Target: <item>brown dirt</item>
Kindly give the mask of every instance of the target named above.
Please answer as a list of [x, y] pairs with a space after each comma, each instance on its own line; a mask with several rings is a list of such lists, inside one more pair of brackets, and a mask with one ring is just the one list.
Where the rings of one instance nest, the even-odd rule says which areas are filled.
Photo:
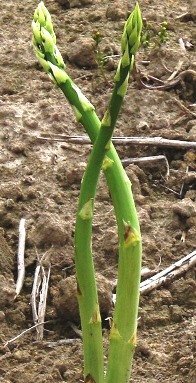
[[[0, 381], [5, 383], [64, 382], [70, 383], [82, 381], [82, 344], [79, 335], [75, 333], [70, 325], [70, 321], [78, 325], [78, 310], [75, 298], [73, 251], [73, 238], [75, 215], [81, 180], [90, 147], [37, 141], [36, 136], [44, 132], [75, 134], [83, 133], [80, 126], [75, 124], [71, 109], [60, 92], [39, 67], [32, 50], [30, 24], [35, 5], [35, 1], [1, 0], [1, 43], [0, 136], [1, 147], [0, 156], [1, 179], [0, 190], [0, 354]], [[143, 236], [143, 267], [156, 268], [161, 257], [161, 269], [194, 250], [195, 240], [195, 176], [187, 177], [186, 170], [195, 171], [193, 151], [171, 149], [128, 147], [117, 147], [120, 157], [166, 154], [171, 168], [171, 176], [166, 181], [164, 164], [141, 166], [132, 165], [127, 168], [128, 175], [132, 180]], [[141, 298], [140, 305], [138, 340], [134, 363], [132, 383], [195, 383], [194, 338], [195, 277], [193, 269], [175, 281]], [[100, 47], [105, 56], [119, 53], [119, 40], [124, 18], [130, 8], [129, 1], [65, 1], [71, 8], [64, 7], [57, 1], [47, 0], [46, 4], [52, 14], [60, 50], [68, 60], [67, 69], [95, 106], [101, 118], [111, 90], [116, 58], [110, 58], [102, 74], [97, 66], [92, 52], [93, 46], [92, 35], [97, 31], [103, 36]], [[195, 79], [187, 77], [175, 87], [167, 91], [151, 91], [140, 87], [133, 81], [131, 85], [114, 135], [141, 135], [196, 140], [196, 124], [193, 116], [185, 113], [173, 99], [175, 97], [187, 107], [195, 102]], [[194, 47], [194, 15], [189, 16], [183, 21], [175, 19], [179, 14], [193, 10], [191, 3], [180, 0], [142, 0], [141, 4], [143, 15], [156, 33], [162, 21], [167, 20], [169, 27], [169, 39], [165, 45], [141, 49], [138, 58], [138, 66], [142, 71], [165, 80], [169, 75], [163, 64], [172, 72], [181, 59], [183, 63], [181, 70], [191, 69], [196, 70]], [[105, 340], [108, 334], [106, 317], [111, 314], [111, 291], [116, 277], [117, 249], [117, 238], [115, 222], [104, 178], [101, 177], [96, 203], [93, 245], [104, 327]], [[35, 245], [39, 254], [49, 251], [52, 267], [46, 317], [51, 322], [47, 324], [43, 342], [36, 342], [36, 334], [32, 332], [3, 349], [5, 342], [33, 324], [30, 303], [30, 297], [36, 261]], [[14, 283], [16, 279], [16, 255], [18, 239], [18, 225], [21, 217], [26, 218], [27, 234], [25, 258], [26, 266], [25, 284], [21, 295], [14, 301]], [[66, 338], [72, 339], [68, 345], [50, 346], [46, 343]], [[191, 45], [185, 54], [181, 50], [177, 40], [181, 37]], [[80, 49], [82, 45], [89, 56], [78, 59], [72, 48]], [[179, 193], [186, 175], [183, 200], [164, 187], [166, 186]], [[143, 60], [150, 61], [148, 67], [142, 64]], [[180, 240], [185, 231], [185, 242]]]

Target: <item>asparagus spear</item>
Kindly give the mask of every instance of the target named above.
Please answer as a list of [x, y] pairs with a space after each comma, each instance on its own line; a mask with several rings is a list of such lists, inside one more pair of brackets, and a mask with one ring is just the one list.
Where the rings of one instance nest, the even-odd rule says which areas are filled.
[[[114, 194], [113, 204], [114, 203], [118, 225], [119, 237], [119, 254], [118, 277], [116, 297], [116, 302], [110, 334], [110, 341], [106, 381], [108, 383], [127, 383], [130, 375], [132, 360], [136, 343], [137, 321], [139, 298], [140, 268], [141, 268], [141, 238], [139, 224], [132, 194], [130, 182], [127, 178], [123, 170], [122, 175], [125, 187], [119, 190], [120, 183], [115, 179], [115, 186], [119, 186]], [[119, 89], [123, 89], [122, 97], [126, 87], [127, 77], [123, 80], [123, 75], [128, 76], [126, 73], [129, 64], [132, 68], [135, 53], [137, 52], [140, 44], [140, 38], [142, 27], [142, 20], [138, 2], [134, 10], [128, 19], [125, 24], [121, 42], [121, 48], [124, 53], [120, 61], [115, 80], [122, 81], [121, 86], [112, 96], [110, 107], [110, 114], [115, 118], [118, 112], [118, 107], [122, 102], [121, 93]]]
[[[83, 324], [84, 344], [86, 339], [87, 359], [91, 359], [93, 354], [93, 359], [89, 365], [88, 375], [93, 377], [95, 382], [99, 382], [104, 379], [99, 375], [102, 370], [101, 357], [101, 349], [100, 331], [98, 336], [97, 332], [100, 319], [92, 259], [91, 243], [92, 231], [92, 226], [93, 206], [98, 179], [102, 163], [105, 170], [109, 167], [113, 167], [113, 160], [105, 155], [108, 150], [115, 125], [127, 88], [130, 69], [133, 65], [134, 55], [139, 45], [139, 40], [142, 26], [138, 25], [138, 18], [134, 15], [138, 13], [138, 5], [126, 24], [122, 39], [122, 55], [115, 78], [115, 85], [109, 105], [101, 124], [100, 130], [96, 140], [82, 181], [78, 211], [76, 222], [75, 239], [75, 258], [78, 283], [81, 294], [78, 295], [79, 299], [81, 318], [81, 323]], [[100, 362], [96, 363], [97, 373], [95, 373], [95, 361], [100, 359]], [[94, 335], [95, 345], [92, 344], [92, 335]], [[89, 367], [92, 366], [92, 375]], [[87, 266], [91, 265], [87, 272]], [[135, 36], [131, 33], [136, 31]], [[124, 37], [127, 33], [127, 39]]]
[[[116, 360], [126, 361], [124, 370], [126, 370], [133, 352], [136, 332], [139, 289], [141, 254], [141, 244], [139, 226], [136, 212], [131, 191], [131, 184], [126, 175], [113, 145], [109, 143], [118, 113], [127, 87], [129, 70], [133, 62], [133, 56], [138, 48], [141, 29], [141, 17], [138, 4], [125, 25], [122, 41], [122, 56], [115, 79], [116, 85], [107, 111], [101, 124], [95, 113], [94, 108], [72, 81], [64, 70], [65, 66], [61, 56], [56, 46], [56, 41], [49, 14], [42, 1], [36, 10], [33, 23], [34, 43], [37, 57], [44, 68], [62, 90], [72, 106], [76, 115], [77, 120], [82, 123], [94, 143], [101, 127], [100, 134], [93, 150], [93, 156], [100, 159], [95, 172], [87, 170], [91, 177], [96, 174], [92, 181], [94, 188], [91, 196], [85, 187], [80, 200], [78, 219], [84, 221], [78, 225], [81, 229], [85, 222], [88, 235], [86, 243], [88, 248], [87, 255], [87, 262], [77, 255], [79, 247], [83, 246], [81, 234], [76, 235], [76, 262], [78, 262], [78, 293], [84, 332], [85, 373], [86, 381], [99, 383], [103, 382], [103, 371], [100, 317], [97, 301], [97, 297], [92, 258], [89, 246], [91, 239], [91, 229], [93, 206], [93, 202], [99, 170], [105, 150], [108, 150], [103, 165], [115, 209], [119, 232], [120, 245], [119, 264], [119, 281], [117, 291], [117, 301], [110, 339], [110, 348], [107, 378], [108, 382], [125, 382], [122, 370], [119, 374], [120, 381], [115, 371]], [[90, 298], [81, 304], [83, 295], [89, 296], [90, 292]], [[85, 283], [84, 274], [88, 275], [90, 283]], [[94, 336], [90, 335], [93, 327]], [[76, 233], [79, 231], [76, 224]], [[123, 312], [125, 306], [127, 313]], [[133, 275], [130, 281], [131, 272]], [[100, 153], [100, 143], [102, 148]], [[90, 326], [88, 325], [90, 317]], [[128, 353], [128, 357], [124, 358]]]

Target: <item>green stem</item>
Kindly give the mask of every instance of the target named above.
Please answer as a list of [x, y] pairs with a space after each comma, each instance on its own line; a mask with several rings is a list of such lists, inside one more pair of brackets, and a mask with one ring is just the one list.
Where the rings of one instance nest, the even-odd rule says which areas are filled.
[[139, 225], [131, 189], [131, 184], [122, 166], [116, 151], [110, 141], [112, 133], [121, 104], [127, 88], [129, 69], [132, 63], [132, 57], [135, 53], [139, 45], [138, 35], [141, 28], [140, 12], [137, 4], [135, 10], [126, 23], [122, 40], [122, 50], [123, 54], [115, 77], [116, 85], [107, 111], [103, 120], [102, 125], [95, 112], [93, 107], [76, 86], [64, 70], [65, 66], [61, 56], [55, 45], [56, 41], [50, 17], [42, 2], [35, 13], [33, 25], [35, 50], [38, 58], [44, 68], [61, 89], [72, 106], [78, 121], [82, 123], [91, 139], [95, 143], [85, 176], [82, 183], [76, 226], [75, 243], [75, 257], [77, 270], [78, 288], [78, 296], [84, 340], [85, 372], [85, 382], [92, 383], [103, 383], [103, 356], [101, 330], [101, 325], [91, 250], [91, 243], [93, 204], [99, 172], [106, 150], [108, 150], [103, 166], [115, 209], [118, 227], [120, 244], [117, 298], [110, 338], [109, 360], [106, 379], [107, 383], [124, 383], [128, 380], [131, 359], [132, 359], [136, 336], [141, 256], [141, 243]]
[[[97, 185], [102, 163], [105, 169], [113, 165], [113, 160], [109, 161], [109, 157], [104, 158], [108, 144], [110, 147], [110, 142], [119, 110], [123, 100], [123, 96], [117, 94], [118, 90], [122, 85], [123, 81], [123, 76], [126, 80], [131, 65], [129, 65], [122, 70], [123, 75], [121, 81], [117, 82], [112, 96], [109, 108], [103, 120], [91, 154], [88, 163], [82, 182], [81, 187], [79, 203], [76, 221], [75, 234], [75, 260], [78, 289], [78, 298], [82, 328], [85, 366], [84, 367], [84, 375], [92, 378], [95, 383], [102, 383], [104, 378], [103, 371], [103, 359], [101, 323], [97, 293], [91, 248], [93, 208]], [[113, 106], [114, 100], [117, 100], [114, 119], [110, 119], [110, 109], [113, 110]]]

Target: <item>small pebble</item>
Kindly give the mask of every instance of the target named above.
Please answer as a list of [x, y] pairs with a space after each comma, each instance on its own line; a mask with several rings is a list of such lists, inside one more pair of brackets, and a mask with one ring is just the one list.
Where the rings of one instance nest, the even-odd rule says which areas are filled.
[[97, 67], [97, 65], [95, 49], [96, 44], [93, 38], [80, 37], [75, 41], [70, 43], [69, 47], [68, 56], [70, 62], [81, 68], [82, 67], [89, 68], [93, 68]]
[[196, 215], [196, 208], [195, 204], [191, 199], [187, 198], [186, 198], [181, 201], [178, 202], [173, 205], [173, 212], [183, 218], [189, 218]]
[[19, 362], [23, 362], [25, 363], [30, 361], [31, 359], [31, 358], [28, 352], [19, 350], [18, 350], [14, 353], [13, 357], [14, 355], [14, 359], [15, 359]]
[[112, 2], [112, 4], [109, 4], [106, 11], [106, 17], [111, 20], [114, 21], [116, 21], [127, 18], [126, 17], [127, 13], [128, 10], [126, 5], [121, 1], [114, 1], [116, 2]]
[[5, 318], [5, 313], [2, 311], [0, 311], [0, 322], [3, 322]]

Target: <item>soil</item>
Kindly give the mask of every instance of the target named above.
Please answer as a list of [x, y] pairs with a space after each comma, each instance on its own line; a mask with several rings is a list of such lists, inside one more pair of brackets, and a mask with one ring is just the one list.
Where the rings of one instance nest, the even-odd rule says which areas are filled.
[[[75, 135], [84, 133], [81, 126], [75, 123], [71, 108], [60, 91], [53, 84], [37, 63], [31, 44], [31, 21], [36, 1], [1, 0], [1, 24], [0, 41], [1, 45], [0, 134], [1, 149], [0, 154], [1, 183], [0, 190], [0, 381], [7, 383], [79, 382], [83, 382], [82, 365], [82, 341], [73, 324], [80, 330], [78, 310], [75, 294], [73, 243], [75, 216], [81, 181], [90, 150], [89, 146], [38, 140], [38, 136], [43, 133]], [[170, 175], [167, 180], [165, 163], [127, 166], [127, 173], [132, 181], [134, 194], [140, 219], [143, 241], [143, 267], [163, 269], [194, 250], [196, 210], [195, 203], [195, 155], [193, 150], [144, 146], [117, 146], [120, 158], [163, 154], [167, 156], [170, 168]], [[196, 381], [194, 356], [195, 350], [194, 337], [195, 275], [193, 268], [174, 281], [141, 297], [138, 327], [138, 338], [131, 382], [138, 383], [192, 383]], [[114, 72], [118, 62], [119, 42], [124, 20], [133, 5], [126, 1], [49, 1], [45, 2], [52, 15], [60, 51], [67, 62], [67, 71], [95, 106], [101, 118], [112, 88]], [[196, 82], [195, 75], [187, 75], [176, 85], [167, 90], [148, 90], [134, 79], [130, 84], [127, 96], [115, 132], [115, 136], [161, 136], [165, 138], [196, 141], [196, 125], [194, 109]], [[147, 74], [165, 81], [180, 64], [179, 72], [189, 69], [196, 72], [195, 49], [195, 17], [194, 2], [178, 0], [142, 0], [140, 5], [152, 38], [149, 45], [141, 48], [137, 58], [138, 68], [143, 74], [143, 80], [147, 82]], [[112, 291], [117, 275], [118, 250], [116, 226], [109, 194], [102, 174], [100, 179], [95, 210], [93, 246], [106, 348], [109, 328], [107, 318], [112, 312]], [[42, 255], [47, 251], [50, 256], [51, 274], [47, 303], [45, 328], [43, 341], [36, 341], [36, 332], [32, 331], [4, 347], [5, 342], [33, 325], [30, 298], [36, 263], [36, 254]], [[21, 218], [26, 218], [26, 246], [25, 255], [26, 273], [22, 293], [14, 300], [17, 269], [18, 226]], [[98, 32], [101, 36], [100, 49], [101, 57], [109, 56], [104, 66], [98, 65], [93, 36]], [[168, 21], [168, 40], [161, 45], [158, 36], [161, 23]], [[151, 78], [148, 85], [161, 85]], [[180, 47], [179, 38], [183, 39], [186, 49]], [[67, 344], [57, 343], [62, 339], [67, 340]], [[179, 102], [188, 108], [190, 112], [185, 111]], [[177, 18], [187, 12], [186, 16]]]

